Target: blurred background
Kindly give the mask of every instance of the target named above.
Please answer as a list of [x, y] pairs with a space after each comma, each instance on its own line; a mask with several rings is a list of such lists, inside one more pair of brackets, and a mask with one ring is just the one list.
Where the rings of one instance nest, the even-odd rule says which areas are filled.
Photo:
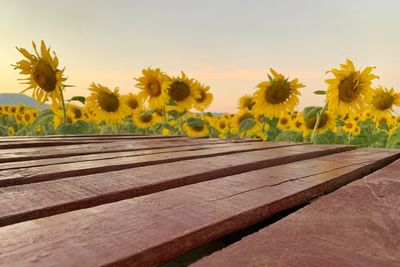
[[17, 81], [19, 75], [10, 65], [22, 58], [15, 46], [32, 50], [31, 41], [45, 40], [58, 55], [61, 67], [66, 66], [65, 74], [70, 78], [66, 83], [77, 86], [66, 90], [67, 97], [75, 95], [88, 96], [87, 86], [94, 81], [113, 88], [118, 86], [123, 93], [136, 91], [134, 77], [140, 76], [141, 68], [158, 67], [174, 77], [182, 70], [188, 75], [210, 86], [215, 98], [209, 112], [235, 112], [238, 98], [244, 94], [251, 94], [258, 83], [266, 78], [267, 71], [271, 67], [291, 78], [298, 78], [306, 87], [301, 89], [300, 108], [310, 105], [322, 105], [323, 97], [314, 95], [312, 91], [326, 89], [325, 80], [331, 76], [324, 73], [350, 58], [359, 69], [368, 66], [376, 66], [374, 73], [381, 77], [374, 83], [400, 90], [400, 49], [400, 1], [344, 0], [331, 1], [323, 0], [240, 1], [232, 0], [171, 0], [167, 1], [81, 0], [58, 1], [52, 0], [0, 0], [0, 93], [17, 93], [26, 88]]

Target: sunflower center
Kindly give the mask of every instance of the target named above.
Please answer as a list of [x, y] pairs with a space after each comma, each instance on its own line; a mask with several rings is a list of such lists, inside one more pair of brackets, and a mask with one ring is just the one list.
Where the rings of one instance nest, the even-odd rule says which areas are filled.
[[385, 110], [391, 108], [393, 104], [394, 100], [394, 97], [390, 94], [386, 92], [380, 94], [375, 96], [372, 101], [373, 106], [377, 109], [381, 110]]
[[206, 100], [206, 94], [205, 92], [201, 90], [200, 93], [200, 97], [195, 99], [197, 103], [201, 103], [204, 102], [205, 98]]
[[296, 128], [301, 128], [302, 124], [302, 122], [298, 121], [296, 121], [295, 124]]
[[219, 123], [219, 128], [222, 129], [226, 128], [226, 123], [222, 121], [220, 122]]
[[280, 122], [282, 126], [283, 125], [287, 125], [289, 121], [287, 118], [281, 118]]
[[147, 85], [146, 89], [148, 93], [151, 97], [156, 97], [160, 95], [161, 93], [161, 86], [159, 81], [157, 80], [151, 80]]
[[138, 101], [134, 98], [130, 98], [127, 102], [127, 104], [130, 108], [134, 110], [135, 109], [139, 106], [139, 105]]
[[250, 98], [248, 99], [246, 99], [245, 106], [248, 110], [252, 110], [253, 105], [254, 107], [255, 102]]
[[345, 124], [345, 126], [348, 130], [349, 129], [353, 128], [353, 123], [349, 122]]
[[30, 121], [30, 115], [27, 113], [24, 114], [25, 118], [26, 121]]
[[107, 112], [114, 112], [118, 110], [119, 106], [119, 100], [117, 96], [105, 92], [102, 92], [98, 93], [98, 103], [102, 110], [106, 111]]
[[49, 64], [42, 60], [39, 60], [39, 61], [35, 68], [33, 72], [33, 78], [36, 83], [40, 88], [49, 93], [55, 90], [57, 81], [56, 77], [56, 73]]
[[72, 111], [73, 112], [76, 119], [78, 119], [82, 117], [82, 111], [78, 108], [73, 108]]
[[169, 95], [171, 99], [172, 100], [177, 102], [182, 101], [189, 97], [190, 93], [190, 89], [188, 85], [184, 82], [178, 81], [176, 81], [172, 83], [169, 89]]
[[[322, 113], [320, 116], [320, 120], [317, 129], [321, 128], [325, 126], [328, 120], [328, 115], [326, 113]], [[309, 118], [308, 119], [305, 124], [310, 129], [314, 129], [317, 120], [317, 116], [313, 116]]]
[[358, 81], [356, 77], [356, 73], [355, 72], [344, 78], [340, 83], [338, 87], [339, 91], [339, 99], [342, 101], [349, 103], [355, 100], [356, 98], [359, 94], [361, 88], [360, 87], [358, 83]]
[[199, 132], [203, 130], [204, 129], [204, 125], [202, 125], [196, 126], [198, 125], [195, 126], [191, 125], [190, 127], [195, 131]]
[[266, 101], [272, 104], [277, 104], [285, 102], [289, 97], [291, 94], [292, 89], [291, 89], [290, 85], [287, 81], [281, 80], [283, 81], [276, 81], [271, 84], [268, 88], [265, 93], [265, 97]]
[[152, 114], [149, 114], [143, 113], [141, 114], [140, 115], [140, 120], [145, 123], [147, 123], [151, 121], [152, 119]]

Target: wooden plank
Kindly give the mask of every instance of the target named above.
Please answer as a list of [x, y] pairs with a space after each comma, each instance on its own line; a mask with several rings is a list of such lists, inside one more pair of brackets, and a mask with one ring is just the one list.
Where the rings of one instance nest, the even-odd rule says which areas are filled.
[[400, 266], [400, 159], [390, 165], [360, 180], [343, 187], [333, 193], [321, 198], [278, 222], [265, 228], [260, 231], [245, 238], [240, 241], [197, 262], [192, 266], [222, 266], [229, 262], [229, 266], [358, 266]]
[[95, 174], [37, 183], [0, 188], [0, 207], [0, 225], [5, 225], [22, 221], [84, 208], [161, 191], [167, 189], [200, 182], [277, 165], [348, 150], [353, 147], [316, 145], [312, 146], [299, 146], [276, 148], [268, 150], [255, 151], [176, 162], [135, 168], [126, 170]]
[[108, 141], [101, 141], [103, 140], [95, 141], [97, 140], [92, 141], [86, 140], [87, 141], [71, 140], [52, 140], [46, 141], [42, 140], [40, 141], [20, 141], [1, 143], [0, 145], [0, 149], [24, 148], [39, 147], [59, 146], [66, 145], [86, 144], [95, 143], [103, 143]]
[[39, 148], [21, 148], [4, 150], [0, 155], [0, 163], [40, 159], [43, 158], [56, 158], [72, 156], [93, 154], [97, 153], [114, 152], [131, 151], [147, 149], [152, 149], [172, 147], [183, 145], [194, 144], [227, 143], [227, 141], [215, 139], [192, 139], [185, 137], [179, 138], [168, 139], [168, 138], [144, 141], [142, 140], [133, 140], [115, 143], [101, 143], [77, 145], [72, 145], [55, 147], [45, 148], [47, 147]]
[[135, 198], [6, 226], [0, 228], [0, 262], [6, 266], [149, 266], [161, 263], [211, 240], [252, 224], [284, 209], [297, 205], [369, 173], [398, 158], [400, 153], [391, 150], [374, 152], [363, 150], [343, 153], [250, 172], [185, 186]]
[[[57, 164], [89, 161], [93, 161], [103, 159], [113, 159], [131, 156], [146, 155], [154, 154], [169, 153], [179, 151], [192, 151], [201, 150], [209, 148], [218, 148], [232, 146], [233, 144], [229, 142], [227, 143], [209, 143], [205, 142], [200, 144], [193, 144], [189, 143], [185, 145], [173, 147], [142, 150], [135, 151], [117, 152], [109, 152], [103, 153], [69, 157], [55, 158], [50, 158], [34, 160], [22, 161], [3, 163], [0, 166], [0, 171], [13, 169], [17, 169], [40, 166], [48, 166]], [[281, 146], [300, 145], [302, 143], [286, 143], [280, 142]], [[276, 142], [275, 145], [279, 145]]]
[[[284, 142], [260, 142], [256, 143], [249, 143], [237, 144], [230, 146], [218, 147], [200, 150], [177, 151], [173, 153], [167, 153], [121, 157], [106, 159], [101, 159], [89, 161], [66, 163], [62, 163], [50, 165], [15, 169], [4, 170], [0, 171], [0, 187], [29, 183], [58, 179], [75, 176], [119, 170], [170, 162], [191, 159], [210, 157], [214, 156], [231, 154], [250, 151], [254, 151], [290, 146], [290, 143]], [[349, 147], [343, 146], [338, 149], [349, 149]], [[297, 146], [293, 142], [291, 146]], [[334, 150], [339, 147], [334, 146]], [[323, 145], [322, 149], [326, 148]]]
[[[20, 136], [4, 137], [0, 137], [0, 143], [7, 142], [19, 141], [23, 141], [38, 140], [36, 141], [44, 140], [48, 141], [49, 140], [117, 140], [140, 139], [148, 139], [171, 138], [175, 138], [186, 137], [183, 135], [172, 135], [168, 136], [160, 135], [132, 134], [127, 135], [57, 135], [35, 136]], [[205, 138], [203, 137], [192, 137], [195, 138]]]

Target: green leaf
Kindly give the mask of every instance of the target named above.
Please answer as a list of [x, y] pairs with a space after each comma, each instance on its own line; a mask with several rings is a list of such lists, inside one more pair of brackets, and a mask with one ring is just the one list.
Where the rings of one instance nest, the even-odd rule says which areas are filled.
[[315, 136], [314, 138], [314, 142], [317, 144], [331, 144], [335, 143], [335, 135], [334, 133], [330, 131], [327, 131], [325, 132]]
[[239, 124], [239, 133], [241, 133], [247, 131], [247, 130], [252, 128], [256, 123], [255, 119], [249, 118], [243, 121]]
[[322, 109], [322, 107], [314, 106], [309, 106], [304, 109], [304, 120], [306, 121], [311, 117], [313, 117], [317, 115], [317, 113], [319, 113]]
[[62, 124], [57, 128], [57, 132], [62, 135], [71, 135], [76, 133], [75, 131], [75, 127], [71, 124]]
[[180, 113], [179, 112], [175, 110], [170, 110], [172, 111], [168, 111], [168, 113], [171, 117], [172, 116], [173, 119], [176, 120], [180, 117]]
[[322, 90], [316, 90], [318, 91], [314, 91], [313, 93], [319, 95], [325, 95], [326, 93], [326, 91]]
[[7, 136], [8, 134], [8, 129], [4, 126], [0, 125], [0, 136]]
[[85, 104], [86, 98], [82, 96], [75, 96], [71, 98], [70, 101], [78, 101], [82, 103], [83, 104]]
[[77, 120], [73, 125], [76, 131], [76, 133], [81, 134], [86, 134], [90, 132], [90, 125], [87, 121], [81, 120]]
[[199, 127], [199, 128], [204, 126], [204, 121], [199, 118], [190, 117], [189, 119], [188, 117], [187, 123], [189, 126], [194, 127]]
[[304, 138], [303, 137], [301, 133], [293, 131], [283, 131], [277, 135], [275, 139], [275, 140], [280, 141], [287, 141], [298, 142], [302, 142]]

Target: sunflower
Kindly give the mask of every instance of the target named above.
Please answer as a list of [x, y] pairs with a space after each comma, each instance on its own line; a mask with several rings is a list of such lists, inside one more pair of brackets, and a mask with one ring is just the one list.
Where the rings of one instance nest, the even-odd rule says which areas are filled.
[[121, 102], [125, 104], [129, 107], [129, 114], [127, 115], [131, 115], [136, 112], [142, 107], [143, 103], [142, 98], [138, 97], [138, 95], [130, 93], [126, 95], [123, 95], [121, 98]]
[[[316, 130], [316, 133], [319, 134], [324, 132], [330, 130], [334, 132], [336, 131], [336, 116], [330, 112], [324, 112], [320, 115], [320, 119], [318, 127]], [[317, 117], [315, 114], [314, 116], [310, 116], [307, 120], [304, 120], [304, 126], [303, 130], [304, 136], [306, 136], [310, 135], [313, 131], [317, 121]]]
[[75, 119], [78, 120], [83, 119], [83, 107], [78, 106], [74, 104], [69, 103], [67, 107], [67, 111], [71, 111], [74, 115]]
[[344, 125], [342, 126], [342, 130], [347, 133], [353, 134], [355, 130], [356, 127], [358, 127], [358, 125], [356, 121], [349, 119], [348, 119], [344, 121]]
[[291, 130], [298, 132], [303, 132], [305, 127], [306, 127], [305, 125], [304, 118], [302, 113], [298, 113], [291, 121]]
[[18, 104], [16, 107], [16, 113], [24, 113], [28, 108], [23, 104]]
[[141, 89], [141, 92], [137, 96], [145, 101], [149, 100], [149, 108], [163, 108], [168, 102], [168, 97], [167, 90], [171, 82], [171, 80], [169, 76], [162, 72], [159, 68], [155, 69], [148, 68], [141, 71], [143, 75], [137, 79], [138, 83], [136, 85], [137, 88]]
[[386, 115], [381, 115], [378, 117], [379, 116], [374, 116], [374, 120], [376, 121], [376, 127], [378, 128], [385, 125], [389, 126], [395, 123], [397, 121], [390, 116]]
[[268, 117], [272, 117], [274, 116], [279, 117], [281, 113], [290, 111], [294, 111], [293, 110], [296, 104], [298, 104], [298, 95], [300, 95], [299, 88], [304, 87], [304, 85], [300, 84], [297, 79], [290, 81], [282, 75], [276, 72], [272, 69], [270, 69], [271, 73], [273, 77], [268, 75], [269, 80], [262, 82], [257, 85], [258, 90], [255, 92], [254, 99], [255, 103], [254, 105], [254, 109], [257, 113], [264, 114]]
[[163, 127], [161, 132], [163, 136], [169, 136], [170, 134], [170, 130], [168, 128], [164, 127]]
[[358, 125], [354, 127], [352, 133], [353, 135], [357, 136], [361, 133], [361, 129]]
[[23, 124], [24, 122], [23, 114], [19, 113], [18, 113], [14, 115], [14, 117], [16, 121], [17, 124]]
[[352, 61], [347, 59], [345, 64], [340, 65], [341, 69], [332, 69], [330, 72], [336, 77], [333, 79], [328, 79], [325, 81], [328, 85], [327, 93], [328, 109], [330, 111], [339, 114], [354, 113], [358, 113], [364, 109], [370, 98], [371, 92], [371, 84], [373, 79], [377, 78], [379, 77], [371, 73], [374, 67], [367, 67], [362, 71], [356, 71]]
[[291, 125], [292, 119], [290, 114], [288, 113], [282, 113], [279, 118], [278, 123], [278, 127], [283, 130], [285, 130], [287, 131], [291, 129]]
[[32, 114], [32, 113], [28, 111], [28, 112], [23, 113], [22, 117], [23, 121], [24, 124], [26, 125], [30, 125], [34, 122], [35, 118]]
[[244, 111], [243, 111], [239, 113], [234, 115], [231, 120], [231, 129], [233, 133], [238, 133], [239, 131], [240, 123], [246, 120], [247, 119], [255, 119], [254, 115], [251, 113]]
[[395, 92], [393, 86], [390, 90], [386, 88], [380, 86], [373, 90], [372, 89], [371, 105], [370, 105], [373, 113], [374, 113], [376, 117], [386, 116], [390, 115], [393, 111], [393, 107], [395, 106], [399, 107], [400, 105], [400, 93]]
[[[53, 119], [53, 124], [55, 128], [57, 128], [62, 124], [64, 123], [64, 117], [63, 113], [62, 108], [60, 105], [54, 104], [49, 108], [53, 111], [54, 116]], [[66, 114], [67, 115], [66, 118], [67, 123], [72, 124], [76, 122], [77, 120], [75, 116], [75, 114], [71, 109], [67, 109]]]
[[194, 84], [193, 79], [189, 79], [184, 72], [181, 72], [181, 77], [176, 77], [172, 78], [171, 83], [168, 88], [168, 93], [170, 101], [175, 102], [179, 111], [183, 111], [191, 109], [196, 98], [201, 97], [200, 93], [194, 88]]
[[224, 117], [220, 117], [216, 119], [213, 125], [214, 127], [218, 132], [220, 137], [224, 137], [227, 133], [229, 130], [229, 120]]
[[194, 83], [195, 90], [197, 90], [198, 95], [199, 96], [194, 98], [195, 101], [193, 101], [193, 107], [199, 111], [203, 111], [207, 108], [209, 107], [213, 100], [213, 94], [209, 92], [210, 87], [208, 86], [203, 85], [196, 81]]
[[243, 96], [239, 98], [238, 105], [239, 112], [240, 111], [251, 111], [253, 109], [254, 103], [255, 105], [254, 97], [250, 95], [243, 95]]
[[364, 121], [369, 119], [373, 119], [374, 115], [373, 111], [371, 109], [367, 109], [363, 111], [361, 115], [361, 119]]
[[151, 110], [144, 109], [140, 109], [139, 111], [134, 113], [132, 117], [134, 124], [138, 127], [143, 129], [147, 129], [151, 128], [154, 124], [162, 122], [162, 117], [155, 112]]
[[184, 125], [184, 129], [185, 133], [189, 136], [207, 136], [209, 132], [208, 128], [204, 120], [198, 118], [200, 123], [196, 124], [197, 125], [192, 125], [187, 122]]
[[248, 128], [247, 130], [240, 133], [240, 137], [244, 137], [255, 138], [258, 136], [262, 129], [262, 124], [256, 121], [255, 122], [252, 127]]
[[12, 127], [8, 127], [7, 132], [8, 136], [14, 136], [15, 134], [15, 129]]
[[60, 103], [62, 98], [62, 91], [65, 85], [63, 83], [66, 79], [63, 75], [64, 69], [60, 70], [58, 68], [58, 58], [53, 51], [54, 57], [50, 53], [50, 48], [47, 48], [43, 40], [41, 43], [40, 54], [38, 52], [36, 48], [36, 44], [32, 42], [34, 50], [36, 55], [29, 53], [25, 48], [17, 48], [18, 51], [26, 58], [18, 62], [14, 65], [14, 69], [19, 69], [21, 75], [28, 75], [28, 77], [24, 79], [24, 84], [29, 85], [23, 92], [33, 88], [33, 97], [38, 100], [39, 103], [45, 103], [50, 97], [53, 103]]
[[86, 104], [96, 115], [95, 119], [99, 122], [104, 121], [108, 123], [112, 123], [121, 122], [126, 115], [129, 114], [129, 108], [126, 104], [121, 101], [118, 88], [115, 88], [113, 92], [108, 88], [99, 84], [91, 83], [89, 90], [93, 93], [86, 99]]
[[9, 109], [9, 115], [13, 115], [18, 114], [17, 109], [17, 107], [15, 106], [11, 106]]

